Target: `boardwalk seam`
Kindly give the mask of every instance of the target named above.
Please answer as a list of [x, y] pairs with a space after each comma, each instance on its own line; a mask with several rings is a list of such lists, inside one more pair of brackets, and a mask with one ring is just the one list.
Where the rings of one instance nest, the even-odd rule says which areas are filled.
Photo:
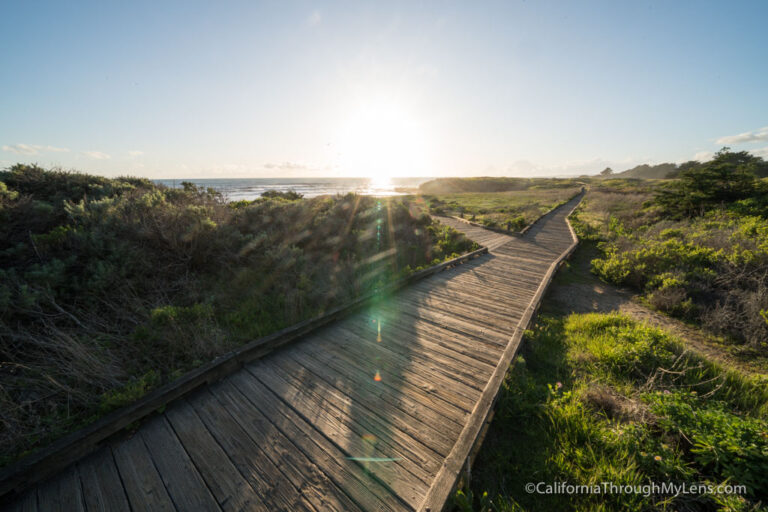
[[[189, 402], [186, 396], [176, 401], [177, 404], [186, 404], [191, 413], [195, 415], [205, 431], [209, 435], [211, 439], [220, 449], [226, 458], [232, 465], [235, 470], [244, 478], [244, 483], [252, 490], [254, 494], [258, 496], [258, 494], [247, 479], [241, 472], [222, 445], [219, 442], [214, 434], [208, 427], [199, 414]], [[211, 495], [221, 509], [222, 505], [210, 485], [203, 475], [203, 473], [193, 457], [182, 440], [170, 418], [164, 415], [164, 419], [169, 426], [171, 430], [178, 440], [180, 445], [184, 451], [195, 469]]]
[[125, 498], [125, 501], [130, 511], [133, 511], [134, 509], [130, 502], [130, 499], [127, 493], [124, 478], [120, 470], [120, 467], [117, 463], [114, 453], [114, 451], [111, 446], [105, 447], [109, 452], [109, 456], [113, 463], [119, 480], [121, 485], [121, 489]]

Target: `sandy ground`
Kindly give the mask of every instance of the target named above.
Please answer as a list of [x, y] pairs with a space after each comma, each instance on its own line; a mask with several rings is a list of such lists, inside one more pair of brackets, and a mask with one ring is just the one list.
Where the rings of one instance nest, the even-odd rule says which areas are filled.
[[629, 291], [617, 288], [600, 280], [589, 271], [590, 260], [597, 256], [594, 250], [587, 247], [580, 247], [573, 256], [566, 267], [561, 268], [544, 301], [543, 312], [558, 314], [619, 311], [633, 318], [664, 329], [683, 340], [690, 349], [703, 354], [710, 359], [716, 360], [723, 364], [749, 373], [767, 375], [765, 362], [761, 364], [746, 357], [738, 357], [711, 336], [701, 330], [648, 308], [639, 302], [636, 295]]

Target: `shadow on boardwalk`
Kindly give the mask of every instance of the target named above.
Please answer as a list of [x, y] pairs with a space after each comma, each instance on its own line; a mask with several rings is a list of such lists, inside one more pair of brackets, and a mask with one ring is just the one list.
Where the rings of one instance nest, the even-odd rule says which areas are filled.
[[488, 385], [522, 320], [552, 262], [573, 242], [563, 216], [573, 203], [534, 226], [524, 237], [501, 237], [490, 254], [413, 284], [369, 308], [323, 328], [217, 382], [174, 403], [126, 438], [118, 439], [29, 492], [11, 507], [24, 510], [344, 510], [418, 510], [439, 482], [444, 494], [459, 471], [452, 465], [446, 474], [446, 460], [462, 460], [467, 454], [456, 451], [481, 398], [489, 392]]

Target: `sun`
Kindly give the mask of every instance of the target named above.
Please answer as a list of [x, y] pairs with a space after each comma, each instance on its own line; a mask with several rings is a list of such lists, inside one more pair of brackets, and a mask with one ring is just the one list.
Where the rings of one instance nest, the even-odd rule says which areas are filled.
[[340, 166], [345, 174], [352, 176], [368, 177], [377, 182], [385, 182], [394, 177], [421, 176], [428, 172], [430, 163], [429, 139], [427, 131], [420, 120], [397, 104], [392, 102], [371, 102], [357, 107], [347, 119], [341, 135], [339, 156]]

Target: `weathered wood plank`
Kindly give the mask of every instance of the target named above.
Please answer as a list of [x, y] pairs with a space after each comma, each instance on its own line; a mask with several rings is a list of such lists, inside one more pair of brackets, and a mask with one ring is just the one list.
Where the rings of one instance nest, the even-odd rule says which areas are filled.
[[415, 291], [413, 295], [418, 302], [421, 308], [433, 309], [451, 314], [458, 318], [469, 320], [481, 325], [494, 325], [499, 331], [512, 332], [517, 324], [513, 313], [514, 309], [510, 309], [505, 313], [496, 311], [473, 303], [462, 295], [441, 293], [437, 292]]
[[289, 373], [273, 361], [266, 360], [247, 367], [250, 372], [273, 390], [282, 389], [288, 392], [290, 397], [297, 402], [285, 399], [298, 411], [300, 403], [307, 414], [316, 414], [321, 411], [332, 411], [345, 427], [364, 439], [372, 435], [376, 437], [376, 448], [382, 452], [381, 457], [396, 459], [395, 463], [411, 475], [410, 480], [414, 477], [428, 484], [439, 468], [441, 457], [435, 450], [415, 441], [411, 436], [403, 432], [364, 406], [355, 402], [324, 381], [315, 377], [307, 369], [301, 369], [296, 373]]
[[[411, 316], [407, 322], [390, 322], [388, 329], [392, 329], [405, 333], [404, 335], [411, 336], [414, 332], [427, 349], [437, 345], [442, 347], [446, 355], [453, 355], [455, 359], [470, 367], [476, 366], [485, 367], [489, 365], [495, 367], [502, 349], [498, 344], [487, 344], [480, 338], [467, 333], [458, 332], [422, 318]], [[396, 316], [400, 310], [382, 308], [386, 312], [394, 311]], [[466, 362], [467, 358], [474, 362]]]
[[184, 511], [217, 510], [221, 509], [165, 417], [159, 416], [149, 421], [139, 432], [149, 452], [168, 493], [172, 500], [177, 510]]
[[430, 293], [443, 300], [453, 301], [459, 305], [468, 304], [478, 308], [490, 311], [498, 315], [508, 315], [511, 308], [518, 307], [524, 304], [526, 293], [521, 293], [518, 289], [511, 293], [504, 293], [505, 288], [476, 284], [470, 288], [458, 281], [448, 280], [444, 282], [436, 283], [430, 287], [421, 287], [414, 285], [414, 289], [422, 293]]
[[[463, 313], [459, 310], [443, 303], [442, 304], [431, 300], [428, 304], [423, 301], [408, 297], [403, 297], [399, 303], [412, 308], [404, 307], [401, 310], [403, 314], [433, 321], [441, 325], [454, 327], [481, 339], [485, 342], [505, 346], [504, 340], [509, 337], [508, 328], [482, 322]], [[510, 317], [519, 316], [518, 312], [514, 311], [510, 313]]]
[[244, 424], [241, 420], [250, 417], [250, 413], [241, 402], [231, 404], [220, 398], [221, 382], [211, 389], [203, 391], [192, 402], [197, 412], [243, 475], [247, 478], [251, 485], [262, 498], [262, 506], [270, 510], [284, 509], [297, 510], [320, 510], [315, 504], [316, 490], [310, 487], [305, 493], [299, 476], [291, 472], [296, 464], [287, 452], [282, 452], [277, 458], [275, 454], [276, 446], [280, 446], [283, 441], [263, 428], [254, 429], [255, 423]]
[[[238, 413], [233, 415], [249, 434], [254, 430], [272, 432], [271, 425], [294, 445], [304, 457], [313, 462], [332, 481], [365, 510], [400, 510], [411, 508], [390, 485], [390, 464], [380, 464], [371, 469], [366, 463], [352, 460], [352, 454], [358, 454], [370, 449], [371, 443], [355, 436], [347, 437], [325, 436], [321, 430], [322, 425], [314, 424], [301, 415], [293, 408], [289, 407], [261, 382], [245, 372], [239, 372], [213, 390], [217, 397]], [[283, 436], [277, 436], [277, 443], [284, 443]], [[290, 453], [290, 445], [284, 445], [286, 453]], [[426, 491], [425, 486], [420, 492]]]
[[437, 421], [446, 422], [446, 430], [450, 432], [461, 428], [466, 411], [440, 399], [424, 389], [413, 385], [398, 375], [393, 374], [393, 378], [385, 380], [377, 381], [366, 372], [361, 371], [358, 366], [352, 366], [354, 359], [350, 357], [342, 350], [338, 351], [336, 344], [345, 345], [337, 342], [332, 349], [323, 350], [319, 346], [317, 351], [309, 352], [296, 358], [297, 364], [304, 364], [307, 358], [315, 360], [317, 364], [312, 365], [319, 372], [329, 374], [334, 373], [340, 376], [335, 381], [346, 386], [359, 387], [359, 392], [374, 393], [390, 404], [413, 416], [416, 421], [431, 423]]
[[[428, 459], [415, 455], [395, 441], [390, 440], [387, 432], [380, 432], [381, 427], [367, 424], [354, 417], [355, 412], [346, 405], [326, 399], [315, 391], [293, 379], [286, 380], [267, 367], [249, 368], [249, 373], [283, 400], [291, 405], [292, 409], [341, 448], [350, 457], [365, 462], [369, 459], [377, 459], [363, 466], [402, 498], [414, 495], [423, 496], [439, 466], [436, 458]], [[240, 384], [244, 384], [245, 374], [238, 374], [236, 381]]]
[[114, 511], [118, 512], [131, 510], [125, 490], [113, 458], [111, 448], [107, 446], [77, 464], [81, 480], [86, 507], [89, 512], [101, 511], [105, 512]]
[[117, 443], [113, 449], [114, 458], [132, 509], [137, 510], [149, 510], [172, 511], [176, 509], [149, 454], [140, 434], [136, 434], [130, 438]]
[[394, 345], [407, 345], [407, 350], [412, 350], [416, 347], [425, 353], [433, 355], [439, 360], [443, 359], [450, 360], [450, 365], [465, 369], [465, 373], [471, 376], [488, 368], [494, 366], [501, 349], [495, 345], [489, 346], [475, 346], [475, 340], [470, 337], [459, 337], [454, 332], [413, 317], [405, 321], [401, 321], [398, 310], [394, 308], [388, 310], [381, 308], [371, 312], [371, 316], [354, 318], [344, 324], [348, 328], [353, 331], [364, 328], [369, 322], [382, 320], [382, 339], [386, 339]]
[[380, 347], [388, 353], [399, 356], [407, 355], [410, 360], [419, 362], [420, 366], [411, 365], [414, 369], [426, 365], [429, 371], [438, 373], [452, 382], [456, 380], [474, 389], [482, 389], [484, 382], [482, 378], [483, 369], [488, 367], [482, 363], [468, 358], [437, 345], [416, 334], [405, 322], [400, 322], [395, 318], [388, 319], [385, 315], [380, 315], [375, 324], [381, 326], [380, 333], [367, 322], [363, 320], [345, 322], [343, 327], [335, 331], [343, 334], [339, 339], [344, 340], [341, 344], [348, 348]]
[[217, 384], [210, 389], [203, 391], [191, 401], [192, 405], [234, 463], [262, 498], [261, 508], [268, 510], [321, 510], [325, 509], [342, 510], [346, 507], [354, 509], [346, 496], [322, 478], [320, 472], [313, 468], [312, 464], [298, 456], [288, 440], [261, 416], [254, 420], [255, 413], [247, 408], [248, 400], [239, 395], [232, 401], [224, 384]]
[[[366, 367], [374, 369], [374, 376], [377, 362], [380, 370], [387, 368], [391, 374], [417, 390], [426, 390], [433, 393], [435, 397], [440, 398], [457, 407], [471, 406], [478, 394], [479, 389], [450, 375], [450, 371], [446, 371], [438, 366], [435, 360], [423, 360], [416, 356], [415, 351], [406, 350], [398, 352], [395, 347], [390, 349], [385, 342], [373, 342], [363, 339], [358, 331], [341, 327], [329, 335], [327, 339], [348, 349], [352, 354], [344, 353], [337, 349], [334, 353], [339, 357], [345, 359], [354, 368], [361, 367], [361, 361], [371, 361]], [[366, 377], [372, 378], [373, 374]]]
[[75, 466], [70, 468], [44, 483], [39, 489], [38, 494], [38, 507], [40, 511], [51, 512], [74, 512], [85, 511], [85, 505], [79, 475]]
[[[169, 409], [165, 414], [179, 440], [195, 465], [222, 510], [230, 511], [257, 509], [268, 510], [263, 504], [262, 500], [234, 465], [186, 400], [182, 400]], [[219, 413], [227, 414], [223, 410]]]
[[[295, 354], [295, 359], [280, 358], [280, 367], [287, 371], [302, 368], [309, 370], [315, 377], [324, 381], [343, 396], [348, 398], [358, 406], [366, 409], [389, 424], [393, 428], [398, 430], [442, 456], [448, 453], [453, 444], [452, 433], [449, 428], [437, 430], [434, 425], [435, 415], [429, 415], [427, 410], [407, 402], [405, 392], [384, 384], [384, 379], [375, 382], [375, 366], [370, 366], [372, 375], [363, 371], [339, 373], [331, 370], [336, 368], [324, 363], [331, 360], [320, 354]], [[379, 372], [393, 378], [399, 373], [397, 369], [383, 366]]]

